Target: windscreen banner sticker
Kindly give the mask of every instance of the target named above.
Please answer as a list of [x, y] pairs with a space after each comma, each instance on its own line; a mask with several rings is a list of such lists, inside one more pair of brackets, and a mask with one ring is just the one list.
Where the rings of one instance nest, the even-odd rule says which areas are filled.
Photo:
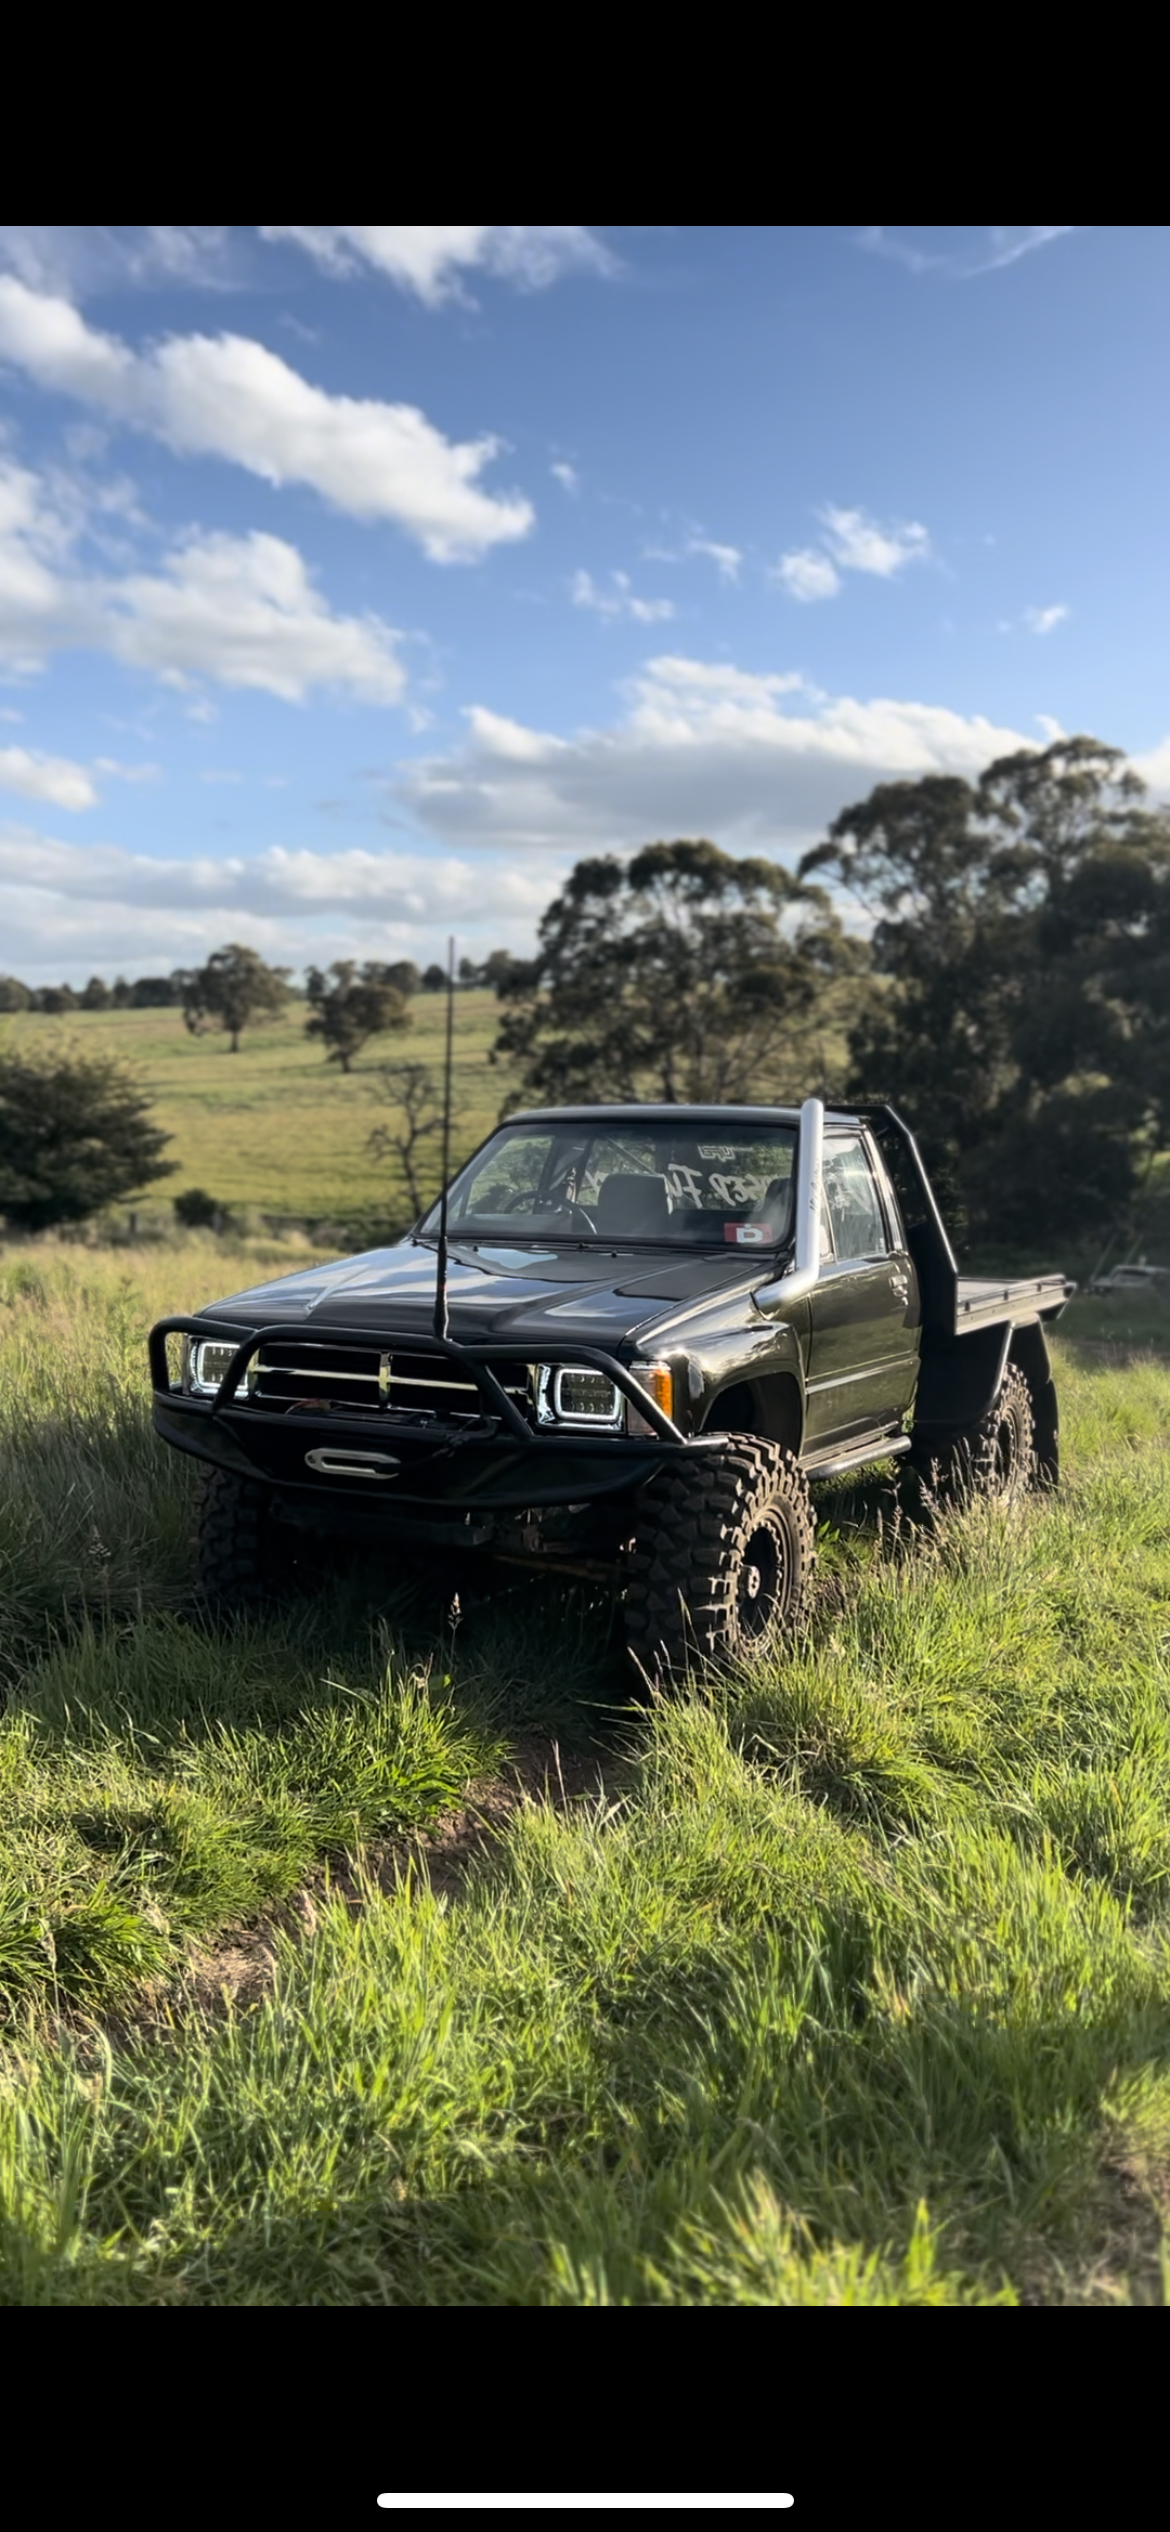
[[764, 1246], [774, 1244], [779, 1236], [771, 1225], [760, 1222], [725, 1222], [723, 1230], [724, 1240], [729, 1243], [744, 1246]]
[[702, 1206], [706, 1203], [728, 1207], [754, 1204], [764, 1198], [771, 1182], [760, 1173], [727, 1174], [715, 1171], [701, 1172], [689, 1165], [673, 1162], [667, 1174], [673, 1199]]
[[769, 1182], [761, 1175], [747, 1172], [737, 1175], [711, 1174], [709, 1183], [712, 1195], [716, 1202], [731, 1206], [743, 1206], [757, 1203], [765, 1196]]

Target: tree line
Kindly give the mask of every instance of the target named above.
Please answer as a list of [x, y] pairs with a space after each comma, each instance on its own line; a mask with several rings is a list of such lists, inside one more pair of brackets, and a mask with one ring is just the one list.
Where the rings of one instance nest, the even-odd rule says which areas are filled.
[[[321, 1040], [326, 1057], [348, 1074], [354, 1058], [374, 1036], [399, 1030], [408, 1025], [408, 1005], [415, 994], [445, 992], [448, 972], [436, 962], [421, 970], [414, 961], [336, 961], [325, 971], [310, 966], [302, 986], [295, 985], [291, 968], [269, 965], [255, 949], [229, 943], [200, 966], [128, 982], [119, 976], [111, 987], [96, 974], [79, 990], [68, 985], [31, 987], [14, 977], [0, 976], [0, 1015], [27, 1012], [60, 1015], [75, 1011], [169, 1008], [179, 1009], [189, 1032], [226, 1031], [231, 1053], [239, 1052], [244, 1030], [263, 1020], [282, 1016], [291, 1006], [307, 1002], [306, 1033]], [[497, 990], [516, 963], [507, 951], [494, 951], [482, 965], [463, 957], [456, 981], [461, 988], [486, 985]]]
[[[128, 980], [118, 975], [111, 984], [96, 974], [81, 988], [69, 984], [32, 986], [15, 977], [0, 974], [0, 1015], [28, 1012], [58, 1015], [78, 1010], [89, 1011], [184, 1007], [207, 972], [207, 967], [190, 970], [178, 968], [168, 974]], [[422, 969], [412, 960], [406, 959], [367, 969], [408, 999], [420, 992], [436, 993], [446, 990], [447, 971], [436, 962]], [[481, 963], [462, 957], [455, 982], [461, 989], [484, 987], [495, 989], [517, 962], [507, 950], [497, 950]], [[277, 968], [265, 970], [284, 981], [287, 999], [297, 998], [301, 991], [292, 981], [292, 970]], [[233, 953], [265, 966], [258, 953], [240, 951], [237, 944]], [[232, 953], [222, 951], [214, 955], [221, 960]]]
[[[838, 816], [794, 872], [765, 856], [734, 857], [704, 838], [652, 843], [624, 860], [613, 853], [580, 860], [539, 923], [535, 955], [462, 962], [457, 982], [492, 986], [501, 1014], [493, 1054], [518, 1085], [510, 1105], [606, 1101], [795, 1103], [813, 1091], [839, 1101], [889, 1100], [913, 1127], [963, 1245], [1087, 1246], [1131, 1219], [1142, 1181], [1170, 1137], [1170, 823], [1115, 748], [1078, 736], [995, 760], [976, 781], [938, 775], [880, 785]], [[413, 994], [447, 988], [443, 969], [341, 962], [306, 975], [304, 1025], [343, 1072], [372, 1037], [407, 1028]], [[252, 1020], [288, 1002], [289, 976], [237, 944], [168, 980], [189, 1029], [224, 1028], [234, 1048]], [[433, 1192], [438, 1094], [425, 1065], [398, 1064], [379, 1076], [396, 1121], [374, 1130], [371, 1159], [397, 1162], [416, 1212]], [[0, 1059], [0, 1212], [21, 1219], [9, 1162], [13, 1055]], [[143, 1149], [141, 1186], [169, 1166]]]

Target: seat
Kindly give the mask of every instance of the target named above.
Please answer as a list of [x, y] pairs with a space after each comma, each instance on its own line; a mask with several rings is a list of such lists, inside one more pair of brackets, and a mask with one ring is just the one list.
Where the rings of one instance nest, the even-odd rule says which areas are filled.
[[648, 1173], [612, 1173], [601, 1183], [594, 1211], [597, 1231], [606, 1235], [655, 1237], [667, 1232], [673, 1207], [666, 1177]]
[[778, 1241], [786, 1236], [789, 1228], [794, 1192], [794, 1179], [790, 1176], [783, 1179], [774, 1179], [769, 1183], [764, 1200], [764, 1215]]

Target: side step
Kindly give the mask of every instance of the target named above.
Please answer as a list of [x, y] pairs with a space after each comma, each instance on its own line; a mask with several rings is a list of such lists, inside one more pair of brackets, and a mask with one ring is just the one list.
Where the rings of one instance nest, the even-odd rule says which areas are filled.
[[825, 1460], [807, 1459], [802, 1462], [803, 1472], [811, 1483], [906, 1454], [911, 1449], [911, 1436], [895, 1435], [881, 1440], [870, 1440], [857, 1448]]

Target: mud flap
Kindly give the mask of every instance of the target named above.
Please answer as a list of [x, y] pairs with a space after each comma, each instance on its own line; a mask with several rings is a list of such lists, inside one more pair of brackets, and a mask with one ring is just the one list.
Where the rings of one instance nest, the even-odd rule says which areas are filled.
[[1013, 1334], [1010, 1325], [998, 1323], [960, 1335], [926, 1332], [915, 1406], [914, 1435], [965, 1430], [979, 1422], [995, 1402], [1002, 1384]]

